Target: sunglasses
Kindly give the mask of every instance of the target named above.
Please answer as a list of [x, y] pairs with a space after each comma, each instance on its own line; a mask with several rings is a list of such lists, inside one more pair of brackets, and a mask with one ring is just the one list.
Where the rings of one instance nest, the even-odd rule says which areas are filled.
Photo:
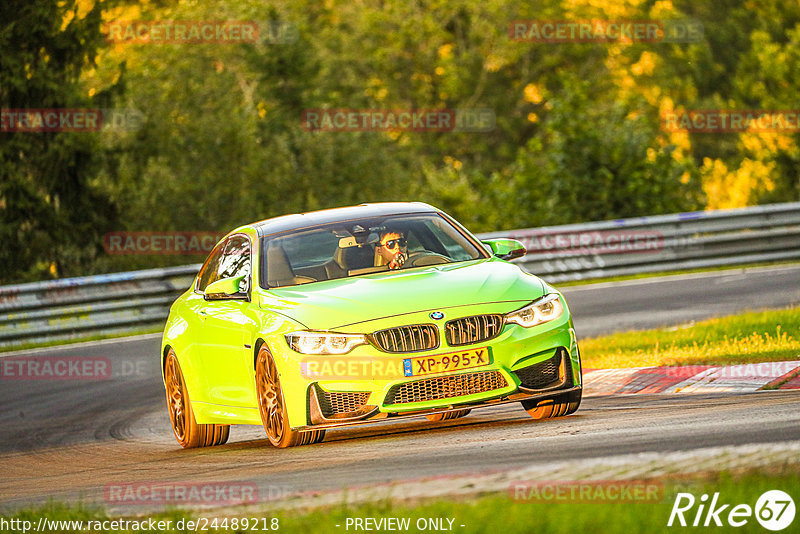
[[395, 249], [398, 245], [403, 248], [407, 246], [407, 240], [405, 238], [391, 239], [380, 245], [388, 249]]

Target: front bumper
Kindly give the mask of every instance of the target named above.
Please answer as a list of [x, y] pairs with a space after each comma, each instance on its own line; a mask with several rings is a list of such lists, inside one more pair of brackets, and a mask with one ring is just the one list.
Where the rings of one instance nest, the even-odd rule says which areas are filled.
[[292, 428], [299, 430], [329, 428], [488, 406], [537, 398], [547, 399], [582, 388], [580, 357], [574, 330], [568, 311], [557, 320], [530, 328], [507, 323], [499, 335], [487, 341], [464, 347], [449, 347], [444, 343], [435, 350], [412, 354], [377, 354], [373, 347], [361, 346], [343, 358], [398, 364], [402, 369], [402, 360], [410, 357], [442, 354], [460, 349], [487, 347], [491, 354], [491, 363], [476, 368], [421, 376], [385, 375], [309, 377], [304, 375], [297, 357], [284, 352], [281, 375]]
[[[396, 400], [398, 388], [416, 384], [464, 377], [468, 378], [487, 373], [495, 373], [503, 377], [508, 376], [500, 371], [484, 371], [446, 375], [435, 378], [427, 378], [401, 383], [393, 387], [383, 403], [379, 405], [368, 404], [372, 396], [366, 392], [325, 391], [319, 384], [313, 384], [309, 389], [308, 418], [309, 424], [297, 429], [304, 430], [331, 428], [376, 422], [389, 419], [393, 420], [468, 409], [473, 409], [526, 400], [547, 399], [583, 389], [577, 380], [571, 359], [566, 348], [560, 347], [549, 358], [509, 373], [513, 380], [498, 388], [489, 388], [481, 392], [416, 402], [412, 399], [402, 404], [392, 404], [390, 400]], [[421, 408], [434, 401], [438, 406]], [[484, 381], [470, 380], [473, 385]], [[338, 397], [336, 401], [331, 402], [332, 397]]]

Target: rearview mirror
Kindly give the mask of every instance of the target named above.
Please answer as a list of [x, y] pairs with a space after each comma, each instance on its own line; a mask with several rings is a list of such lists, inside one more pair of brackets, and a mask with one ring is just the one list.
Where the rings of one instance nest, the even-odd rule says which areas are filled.
[[525, 246], [519, 241], [512, 239], [488, 239], [481, 242], [488, 246], [494, 256], [507, 261], [517, 258], [525, 256], [527, 252]]
[[207, 300], [222, 299], [248, 299], [246, 274], [240, 276], [220, 279], [208, 285], [204, 292], [204, 298]]

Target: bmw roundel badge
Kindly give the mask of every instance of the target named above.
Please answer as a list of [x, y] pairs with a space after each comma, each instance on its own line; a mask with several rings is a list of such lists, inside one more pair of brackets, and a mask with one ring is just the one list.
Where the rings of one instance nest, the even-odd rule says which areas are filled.
[[443, 319], [445, 315], [443, 312], [439, 311], [434, 311], [429, 314], [430, 318], [434, 320], [439, 320]]

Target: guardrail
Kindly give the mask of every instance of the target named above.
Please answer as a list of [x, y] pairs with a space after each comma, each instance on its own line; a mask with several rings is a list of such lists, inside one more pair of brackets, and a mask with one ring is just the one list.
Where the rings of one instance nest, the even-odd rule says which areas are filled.
[[123, 333], [162, 325], [167, 317], [171, 303], [190, 286], [201, 265], [195, 265], [81, 277], [0, 287], [0, 346], [6, 346], [60, 340], [93, 335]]
[[[516, 261], [525, 269], [553, 283], [603, 277], [771, 261], [800, 259], [800, 202], [738, 209], [675, 214], [479, 234], [479, 238], [510, 237], [523, 241], [529, 253]], [[0, 287], [0, 347], [94, 335], [123, 333], [162, 325], [175, 298], [189, 287], [200, 266], [194, 265], [65, 279]]]
[[625, 275], [774, 261], [800, 259], [800, 202], [737, 209], [673, 214], [569, 225], [547, 227], [482, 234], [480, 238], [509, 237], [523, 241], [529, 253], [517, 261], [527, 270], [553, 283]]

